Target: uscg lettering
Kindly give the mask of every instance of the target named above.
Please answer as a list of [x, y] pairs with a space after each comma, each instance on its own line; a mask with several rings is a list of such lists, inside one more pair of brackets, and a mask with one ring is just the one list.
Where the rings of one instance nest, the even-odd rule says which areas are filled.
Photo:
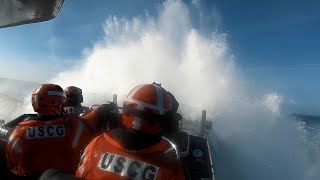
[[129, 158], [130, 157], [121, 156], [116, 154], [110, 153], [104, 153], [101, 158], [98, 165], [98, 168], [104, 171], [115, 173], [121, 176], [127, 177], [130, 179], [136, 180], [140, 179], [147, 180], [153, 180], [157, 179], [157, 176], [159, 171], [159, 167]]
[[80, 107], [63, 107], [63, 114], [68, 114], [79, 113], [81, 111]]
[[57, 137], [64, 137], [65, 135], [65, 126], [63, 125], [47, 125], [43, 126], [34, 126], [28, 127], [26, 132], [25, 136], [27, 139], [40, 138]]

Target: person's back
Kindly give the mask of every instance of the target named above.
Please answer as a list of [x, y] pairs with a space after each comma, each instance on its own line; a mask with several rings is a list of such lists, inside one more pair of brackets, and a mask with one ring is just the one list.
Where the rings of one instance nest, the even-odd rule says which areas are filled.
[[37, 117], [19, 123], [13, 130], [9, 138], [6, 150], [8, 165], [9, 170], [14, 174], [20, 176], [25, 176], [38, 177], [45, 170], [51, 168], [59, 169], [67, 173], [74, 173], [80, 158], [80, 153], [90, 141], [92, 138], [86, 125], [81, 118], [67, 118], [62, 115], [62, 106], [65, 101], [66, 97], [61, 87], [53, 84], [44, 84], [37, 89], [32, 95], [32, 104], [34, 111], [38, 113]]
[[106, 133], [95, 138], [87, 147], [84, 154], [76, 175], [79, 177], [84, 177], [87, 179], [151, 179], [149, 180], [158, 179], [186, 179], [186, 172], [180, 161], [172, 157], [168, 156], [162, 151], [166, 148], [167, 143], [164, 139], [149, 147], [135, 151], [127, 149], [117, 142], [111, 133]]
[[84, 154], [81, 159], [76, 175], [78, 177], [89, 179], [187, 179], [187, 173], [182, 163], [177, 159], [165, 154], [165, 150], [167, 150], [168, 142], [162, 138], [163, 130], [166, 125], [170, 116], [172, 108], [172, 102], [170, 97], [167, 92], [160, 86], [156, 84], [139, 85], [130, 92], [124, 103], [122, 119], [122, 127], [110, 130], [95, 138], [87, 147]]
[[28, 175], [36, 177], [38, 176], [47, 169], [52, 168], [58, 169], [67, 173], [73, 173], [76, 167], [76, 163], [72, 156], [73, 150], [71, 146], [67, 146], [70, 144], [70, 137], [74, 130], [73, 125], [65, 121], [61, 118], [55, 118], [49, 121], [39, 118], [34, 120], [29, 120], [19, 123], [10, 136], [7, 148], [7, 157], [9, 161], [9, 169], [15, 174], [19, 176], [24, 175]]

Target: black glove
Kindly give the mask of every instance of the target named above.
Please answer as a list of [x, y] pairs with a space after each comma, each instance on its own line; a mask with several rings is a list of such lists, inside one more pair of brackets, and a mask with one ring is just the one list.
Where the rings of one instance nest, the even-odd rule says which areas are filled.
[[105, 111], [110, 112], [115, 111], [117, 109], [117, 105], [115, 103], [111, 102], [107, 103], [109, 104], [103, 104], [99, 107], [101, 108]]
[[119, 126], [118, 125], [121, 123], [121, 115], [120, 115], [116, 104], [112, 102], [107, 103], [109, 104], [104, 104], [97, 108], [97, 117], [98, 125], [99, 127], [104, 129], [105, 130], [109, 130]]

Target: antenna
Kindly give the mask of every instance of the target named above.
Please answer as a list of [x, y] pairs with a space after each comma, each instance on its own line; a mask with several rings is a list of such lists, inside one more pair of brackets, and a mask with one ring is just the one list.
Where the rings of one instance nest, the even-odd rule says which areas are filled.
[[113, 102], [116, 106], [117, 104], [117, 94], [114, 94], [113, 97]]
[[203, 110], [202, 112], [201, 125], [200, 136], [203, 137], [205, 132], [206, 124], [206, 110]]

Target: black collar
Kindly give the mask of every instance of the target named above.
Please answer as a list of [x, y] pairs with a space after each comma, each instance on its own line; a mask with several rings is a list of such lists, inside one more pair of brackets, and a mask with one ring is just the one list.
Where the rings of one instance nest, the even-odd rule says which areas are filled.
[[139, 150], [144, 149], [153, 145], [161, 141], [162, 134], [152, 135], [140, 132], [135, 130], [122, 127], [120, 128], [114, 129], [107, 132], [106, 134], [119, 143], [120, 145], [129, 150]]

